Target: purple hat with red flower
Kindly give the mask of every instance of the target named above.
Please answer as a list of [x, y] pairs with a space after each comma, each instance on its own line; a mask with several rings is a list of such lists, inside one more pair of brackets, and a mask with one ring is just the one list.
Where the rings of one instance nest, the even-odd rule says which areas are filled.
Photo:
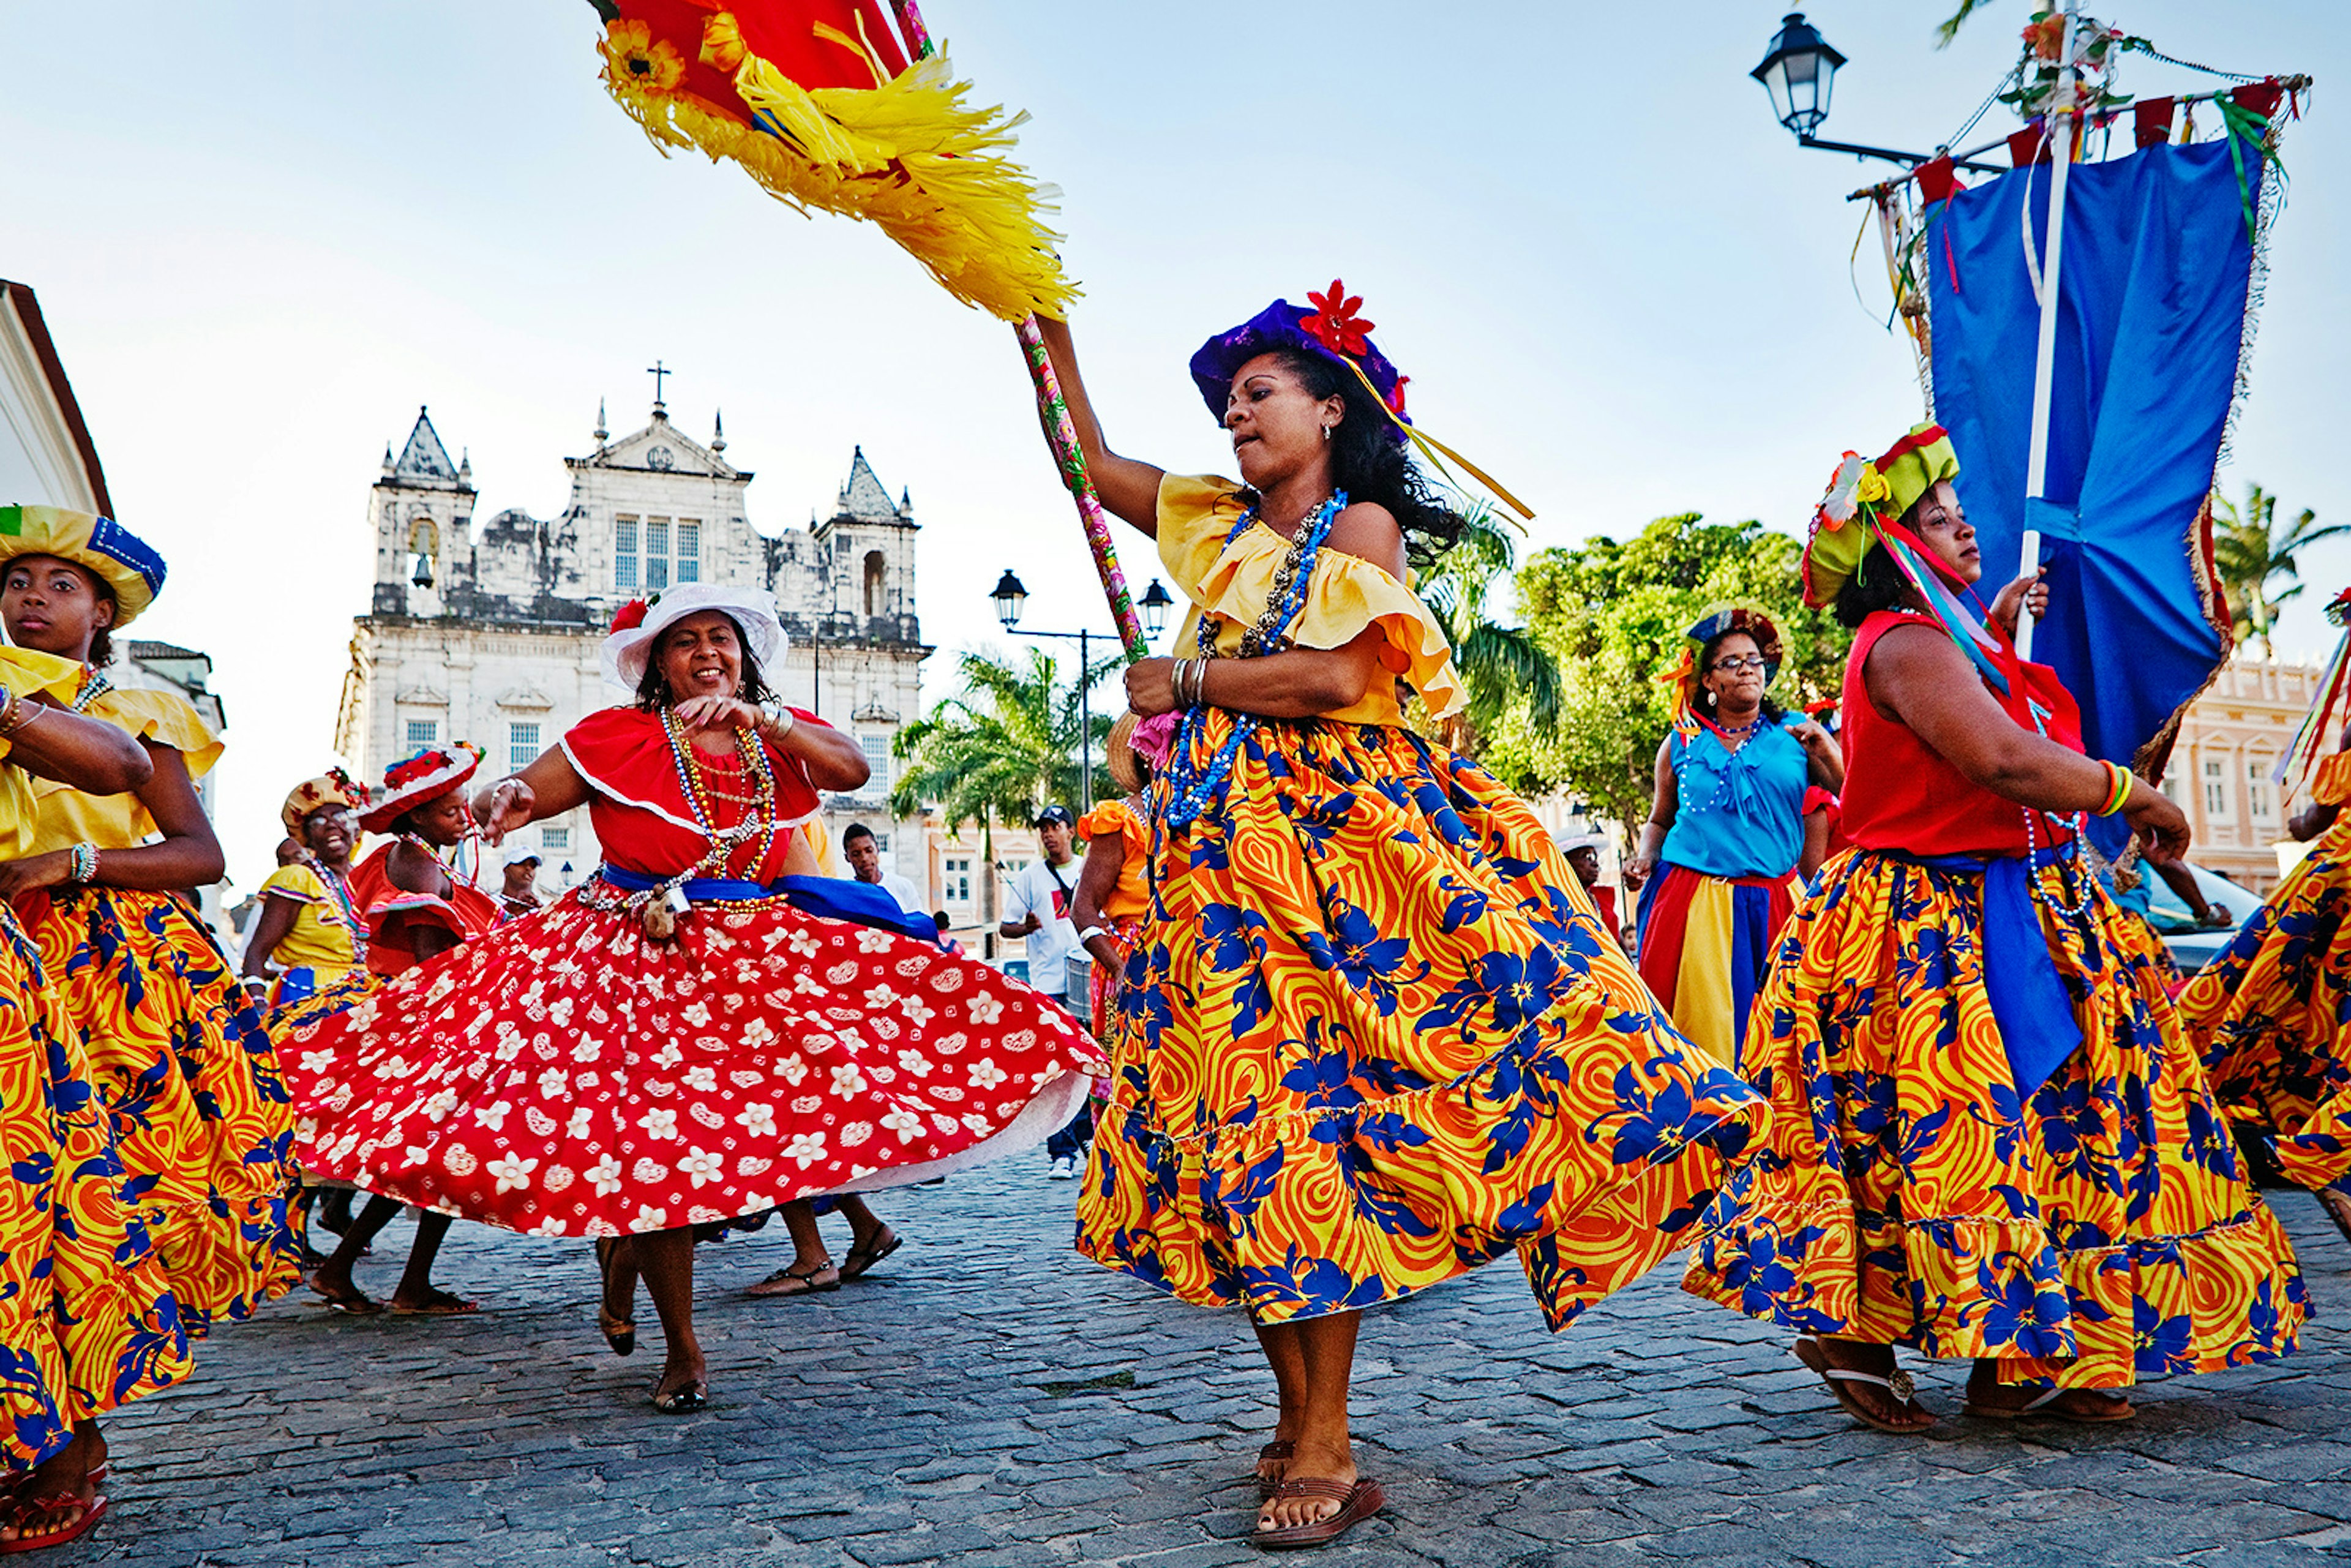
[[1280, 298], [1241, 325], [1211, 338], [1190, 360], [1189, 370], [1212, 414], [1222, 421], [1228, 403], [1233, 375], [1252, 358], [1273, 350], [1290, 347], [1359, 373], [1393, 417], [1386, 434], [1399, 444], [1405, 440], [1405, 387], [1409, 382], [1372, 342], [1368, 334], [1375, 324], [1359, 315], [1363, 298], [1346, 294], [1343, 282], [1334, 278], [1327, 294], [1310, 291], [1311, 310]]

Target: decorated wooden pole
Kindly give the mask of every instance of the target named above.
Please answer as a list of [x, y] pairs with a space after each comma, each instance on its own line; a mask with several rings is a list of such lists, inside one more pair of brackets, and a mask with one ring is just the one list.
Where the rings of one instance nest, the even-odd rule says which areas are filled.
[[[1033, 312], [1015, 323], [1015, 330], [1031, 375], [1044, 434], [1064, 482], [1072, 496], [1123, 649], [1130, 664], [1148, 656], [1149, 649], [1119, 561], [1106, 515], [1095, 492], [1071, 419]], [[930, 57], [934, 48], [915, 0], [893, 0], [893, 9], [909, 45], [921, 58]]]

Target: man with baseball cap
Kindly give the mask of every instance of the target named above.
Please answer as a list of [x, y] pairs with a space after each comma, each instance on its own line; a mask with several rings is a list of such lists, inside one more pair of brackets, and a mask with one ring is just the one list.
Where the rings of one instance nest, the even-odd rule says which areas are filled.
[[[1078, 876], [1072, 855], [1075, 821], [1068, 808], [1055, 803], [1040, 810], [1034, 818], [1041, 855], [1011, 881], [1011, 901], [999, 929], [1005, 938], [1023, 938], [1029, 967], [1029, 984], [1057, 1001], [1066, 1001], [1066, 958], [1078, 946], [1077, 931], [1069, 915]], [[1055, 1180], [1074, 1178], [1078, 1155], [1092, 1131], [1090, 1103], [1067, 1125], [1046, 1141], [1050, 1174]]]
[[532, 913], [541, 906], [541, 901], [536, 891], [536, 878], [541, 863], [540, 855], [531, 852], [520, 852], [508, 856], [504, 870], [504, 879], [500, 895], [502, 918], [511, 919]]

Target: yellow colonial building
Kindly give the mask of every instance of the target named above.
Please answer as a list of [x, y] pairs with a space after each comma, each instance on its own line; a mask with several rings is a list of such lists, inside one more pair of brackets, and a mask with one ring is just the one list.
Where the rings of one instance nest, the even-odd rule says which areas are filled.
[[2164, 783], [2165, 792], [2184, 808], [2194, 831], [2190, 860], [2264, 894], [2281, 882], [2283, 845], [2290, 861], [2301, 851], [2285, 834], [2285, 816], [2306, 801], [2284, 802], [2272, 775], [2313, 700], [2323, 667], [2241, 656], [2226, 666], [2185, 717]]

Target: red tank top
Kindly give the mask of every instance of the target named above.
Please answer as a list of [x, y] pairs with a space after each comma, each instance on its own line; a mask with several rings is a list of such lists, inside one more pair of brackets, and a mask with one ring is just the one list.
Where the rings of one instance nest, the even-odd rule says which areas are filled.
[[[1863, 849], [1896, 850], [1922, 855], [2018, 856], [2028, 849], [2024, 807], [1973, 784], [1906, 726], [1880, 715], [1868, 697], [1864, 673], [1869, 653], [1882, 635], [1898, 627], [1917, 624], [1943, 634], [1934, 622], [1911, 612], [1885, 611], [1872, 613], [1855, 634], [1843, 687], [1843, 742], [1848, 771], [1842, 797], [1842, 830], [1848, 841]], [[2022, 663], [2005, 645], [1994, 658], [2010, 676], [2011, 695], [1997, 699], [2011, 718], [2077, 752], [2081, 751], [2079, 710], [2052, 668]], [[2044, 849], [2070, 839], [2072, 833], [2036, 811], [2033, 841]]]

